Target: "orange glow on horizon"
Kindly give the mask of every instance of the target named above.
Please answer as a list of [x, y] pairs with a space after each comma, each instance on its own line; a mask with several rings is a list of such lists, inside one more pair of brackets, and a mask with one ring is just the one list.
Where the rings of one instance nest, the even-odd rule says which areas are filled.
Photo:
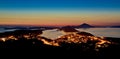
[[20, 12], [19, 11], [11, 13], [9, 10], [8, 13], [4, 11], [5, 12], [0, 12], [1, 13], [0, 16], [0, 24], [3, 25], [24, 25], [39, 26], [60, 26], [75, 25], [79, 25], [83, 23], [87, 23], [94, 26], [95, 25], [101, 26], [105, 26], [109, 25], [107, 26], [116, 25], [120, 25], [120, 12], [107, 12], [107, 11], [105, 12], [101, 11], [103, 12], [98, 11], [100, 12], [97, 11], [97, 12], [90, 11], [92, 12], [84, 11], [73, 11], [75, 12], [71, 11], [73, 12], [61, 11], [62, 12], [58, 11], [58, 12], [49, 11], [45, 12], [47, 11], [41, 12], [43, 11], [34, 12], [36, 11], [29, 12], [25, 11], [27, 12], [24, 11]]

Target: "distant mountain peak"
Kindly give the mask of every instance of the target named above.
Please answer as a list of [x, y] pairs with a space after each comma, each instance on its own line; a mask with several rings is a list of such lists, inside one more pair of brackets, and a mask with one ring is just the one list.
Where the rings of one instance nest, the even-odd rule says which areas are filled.
[[86, 23], [82, 23], [84, 24], [80, 24], [83, 25], [90, 25]]
[[83, 23], [83, 24], [87, 24], [88, 25], [87, 23]]
[[94, 27], [86, 23], [82, 23], [84, 24], [79, 25], [79, 27], [85, 28]]

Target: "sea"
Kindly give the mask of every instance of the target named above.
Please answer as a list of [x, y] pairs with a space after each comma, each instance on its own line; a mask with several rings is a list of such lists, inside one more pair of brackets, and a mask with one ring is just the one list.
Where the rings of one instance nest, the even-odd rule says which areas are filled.
[[[90, 33], [96, 36], [103, 37], [111, 37], [120, 38], [120, 28], [78, 28], [75, 30], [81, 31], [82, 33], [82, 31]], [[48, 38], [55, 39], [59, 37], [60, 36], [64, 35], [62, 32], [56, 29], [52, 29], [54, 30], [47, 30], [43, 31], [42, 37], [43, 36], [44, 36]]]
[[[82, 31], [90, 33], [96, 36], [100, 36], [101, 38], [101, 36], [106, 37], [111, 37], [120, 38], [120, 28], [76, 28], [76, 30], [81, 31], [82, 33]], [[57, 29], [54, 29], [50, 30], [45, 30], [42, 32], [44, 33], [40, 35], [47, 38], [54, 39], [52, 40], [56, 39], [61, 36], [66, 35], [64, 33]], [[0, 28], [0, 33], [10, 31], [14, 31], [18, 29], [9, 29], [5, 30], [4, 28]]]
[[76, 30], [88, 32], [96, 36], [100, 36], [109, 37], [113, 37], [120, 38], [120, 28], [80, 28]]

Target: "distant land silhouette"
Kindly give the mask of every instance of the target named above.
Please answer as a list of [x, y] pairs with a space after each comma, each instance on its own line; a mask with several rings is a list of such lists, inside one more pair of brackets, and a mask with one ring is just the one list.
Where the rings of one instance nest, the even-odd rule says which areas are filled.
[[65, 26], [59, 29], [62, 30], [65, 32], [78, 32], [78, 31], [70, 26]]
[[81, 28], [91, 28], [95, 27], [86, 23], [84, 23], [76, 27]]
[[[70, 27], [75, 28], [120, 28], [120, 25], [116, 26], [97, 26], [91, 25], [87, 23], [82, 23], [84, 24], [74, 26], [70, 26]], [[64, 27], [66, 27], [65, 25]]]
[[[0, 28], [7, 30], [8, 29], [43, 29], [41, 30], [51, 29], [58, 28], [65, 27], [67, 26], [63, 26], [59, 27], [60, 26], [56, 27], [58, 26], [30, 26], [16, 25], [0, 25]], [[73, 25], [69, 25], [69, 27], [76, 28], [120, 28], [120, 25], [112, 26], [97, 26], [91, 25], [87, 23], [83, 23], [83, 24], [72, 26]]]

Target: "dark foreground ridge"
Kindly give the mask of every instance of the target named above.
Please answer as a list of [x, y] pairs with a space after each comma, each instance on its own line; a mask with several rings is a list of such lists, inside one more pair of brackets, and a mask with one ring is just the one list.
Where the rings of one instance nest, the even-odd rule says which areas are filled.
[[[10, 32], [0, 33], [0, 49], [2, 49], [6, 50], [2, 52], [9, 52], [7, 51], [11, 52], [7, 54], [13, 53], [13, 49], [16, 53], [28, 54], [32, 55], [37, 54], [41, 56], [52, 56], [65, 57], [85, 59], [91, 58], [94, 59], [102, 59], [113, 58], [111, 59], [117, 58], [119, 59], [120, 57], [120, 51], [119, 53], [120, 47], [120, 38], [101, 37], [97, 37], [89, 33], [83, 32], [76, 33], [72, 34], [73, 33], [65, 35], [58, 38], [54, 40], [53, 40], [40, 36], [41, 33], [42, 35], [42, 31], [38, 30], [16, 30], [18, 31]], [[0, 51], [1, 53], [2, 51], [2, 50]]]

